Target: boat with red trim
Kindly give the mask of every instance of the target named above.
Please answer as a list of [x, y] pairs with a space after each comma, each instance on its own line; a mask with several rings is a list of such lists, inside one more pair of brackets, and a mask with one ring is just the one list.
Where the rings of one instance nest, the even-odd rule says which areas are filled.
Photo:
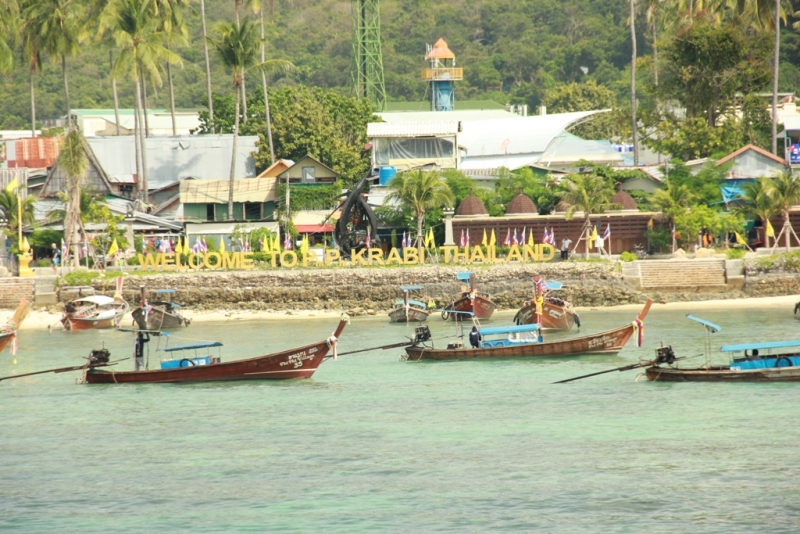
[[468, 281], [470, 287], [462, 286], [462, 292], [454, 296], [451, 301], [442, 311], [442, 318], [445, 320], [451, 319], [455, 321], [460, 321], [467, 317], [464, 313], [451, 313], [454, 312], [464, 312], [471, 313], [480, 320], [489, 320], [497, 307], [490, 299], [488, 294], [478, 292], [476, 274], [473, 272], [470, 273], [464, 272], [457, 274], [457, 279], [461, 281]]

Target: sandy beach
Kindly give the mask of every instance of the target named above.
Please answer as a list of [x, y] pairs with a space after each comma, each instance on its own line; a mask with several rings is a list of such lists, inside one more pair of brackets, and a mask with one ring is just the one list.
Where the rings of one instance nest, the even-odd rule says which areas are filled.
[[[342, 312], [330, 310], [298, 310], [275, 312], [234, 310], [196, 311], [184, 310], [184, 315], [195, 323], [212, 322], [265, 320], [298, 320], [312, 317], [329, 319], [339, 317]], [[692, 302], [654, 303], [652, 311], [663, 309], [693, 311], [724, 308], [736, 309], [749, 308], [784, 307], [789, 314], [800, 297], [793, 295], [785, 296], [743, 299], [729, 299]], [[27, 318], [21, 329], [28, 330], [53, 328], [61, 329], [60, 318], [62, 313], [34, 310]], [[636, 310], [641, 308], [641, 304], [627, 304], [608, 308], [592, 307], [577, 307], [578, 311], [606, 309], [623, 310]], [[13, 310], [4, 310], [0, 315], [0, 322], [3, 322], [13, 314]], [[130, 316], [123, 319], [123, 326], [129, 326]]]

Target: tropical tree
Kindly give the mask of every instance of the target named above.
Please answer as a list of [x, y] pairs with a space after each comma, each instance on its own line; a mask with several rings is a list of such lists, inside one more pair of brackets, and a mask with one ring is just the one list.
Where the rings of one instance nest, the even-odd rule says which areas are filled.
[[210, 40], [217, 51], [223, 63], [232, 73], [232, 79], [235, 96], [235, 119], [233, 132], [234, 136], [230, 172], [230, 180], [228, 204], [228, 219], [233, 221], [233, 195], [240, 116], [241, 86], [246, 72], [254, 68], [277, 70], [287, 70], [294, 67], [290, 62], [283, 60], [273, 60], [259, 63], [257, 60], [259, 52], [259, 41], [255, 27], [250, 21], [246, 20], [239, 26], [232, 24], [223, 24], [218, 27], [217, 31], [219, 38]]
[[652, 205], [661, 212], [663, 217], [669, 221], [671, 229], [672, 241], [672, 251], [674, 254], [676, 247], [676, 220], [681, 216], [686, 213], [694, 200], [694, 196], [686, 185], [679, 185], [667, 179], [666, 187], [655, 192], [652, 197]]
[[[168, 49], [172, 46], [183, 44], [187, 42], [189, 37], [189, 33], [188, 26], [183, 16], [183, 9], [190, 7], [191, 0], [155, 0], [153, 5], [154, 11], [154, 15], [160, 22], [161, 29], [164, 33], [165, 44]], [[174, 86], [172, 72], [172, 66], [170, 62], [166, 61], [166, 70], [168, 81], [173, 135], [177, 135]]]
[[454, 203], [454, 196], [447, 184], [442, 178], [441, 174], [435, 171], [425, 172], [421, 170], [400, 173], [392, 179], [389, 185], [395, 189], [388, 195], [387, 200], [398, 202], [402, 208], [412, 211], [417, 221], [417, 244], [418, 252], [421, 258], [423, 245], [423, 223], [426, 211], [442, 207], [452, 207]]
[[100, 17], [99, 36], [108, 31], [121, 51], [112, 70], [114, 76], [130, 75], [135, 87], [134, 111], [135, 119], [134, 131], [137, 175], [141, 176], [139, 191], [146, 203], [149, 199], [147, 180], [147, 163], [144, 137], [142, 133], [143, 122], [139, 116], [143, 108], [142, 87], [145, 77], [161, 86], [160, 65], [161, 60], [174, 64], [181, 64], [181, 58], [164, 46], [166, 36], [161, 27], [162, 21], [153, 16], [153, 0], [112, 0], [106, 7]]
[[13, 48], [16, 43], [20, 19], [19, 16], [19, 7], [16, 0], [5, 0], [0, 7], [0, 41], [0, 72], [9, 72], [14, 66], [14, 52]]
[[784, 235], [786, 252], [788, 252], [790, 247], [790, 234], [794, 233], [790, 223], [789, 214], [790, 208], [800, 203], [800, 179], [791, 173], [791, 170], [786, 170], [773, 177], [768, 183], [768, 193], [774, 204], [775, 209], [782, 214], [784, 221], [784, 226], [782, 231]]
[[19, 229], [19, 217], [20, 201], [21, 199], [22, 221], [22, 225], [35, 225], [35, 217], [34, 208], [36, 201], [36, 197], [28, 196], [23, 199], [18, 198], [18, 189], [10, 190], [7, 187], [0, 190], [0, 212], [4, 212], [7, 223], [7, 228], [9, 236], [17, 236]]
[[73, 252], [72, 256], [74, 266], [77, 266], [77, 260], [79, 256], [79, 250], [80, 234], [83, 227], [81, 219], [81, 193], [85, 184], [89, 163], [84, 139], [79, 129], [74, 128], [67, 135], [60, 153], [58, 164], [65, 174], [67, 181], [67, 188], [66, 193], [67, 197], [66, 214], [64, 221], [64, 231], [67, 248], [72, 248]]
[[618, 205], [610, 201], [614, 193], [613, 187], [601, 177], [593, 174], [576, 174], [562, 180], [561, 185], [565, 190], [561, 197], [562, 201], [569, 205], [564, 216], [567, 220], [571, 220], [576, 212], [582, 212], [584, 217], [584, 224], [581, 239], [586, 239], [585, 257], [589, 258], [589, 233], [591, 229], [590, 216], [595, 213], [601, 213], [607, 210], [618, 208]]
[[[630, 29], [632, 50], [631, 63], [630, 86], [631, 115], [632, 135], [634, 165], [639, 165], [638, 129], [637, 125], [636, 78], [637, 43], [635, 29], [636, 0], [629, 0], [630, 14]], [[587, 244], [586, 251], [587, 258], [589, 249]]]
[[211, 83], [210, 56], [209, 58], [208, 37], [205, 13], [205, 0], [200, 0], [200, 5], [201, 23], [206, 73], [207, 94], [209, 119], [211, 123], [211, 130], [214, 131], [214, 122], [213, 99]]
[[780, 212], [770, 194], [770, 182], [769, 178], [763, 177], [757, 179], [753, 182], [744, 184], [743, 190], [741, 196], [741, 201], [734, 209], [735, 212], [752, 219], [760, 219], [764, 225], [765, 243], [765, 247], [769, 247], [769, 241], [768, 228], [769, 220]]
[[76, 56], [79, 50], [79, 35], [82, 18], [84, 14], [84, 6], [77, 0], [30, 0], [22, 14], [26, 22], [32, 25], [32, 31], [37, 32], [41, 50], [48, 54], [54, 60], [60, 60], [64, 87], [65, 103], [68, 124], [71, 124], [69, 87], [67, 71], [67, 56]]
[[[35, 20], [25, 19], [20, 29], [20, 35], [22, 55], [28, 67], [31, 114], [31, 136], [36, 137], [36, 111], [34, 78], [37, 73], [42, 70], [42, 40]], [[26, 9], [34, 0], [24, 0], [22, 7]]]

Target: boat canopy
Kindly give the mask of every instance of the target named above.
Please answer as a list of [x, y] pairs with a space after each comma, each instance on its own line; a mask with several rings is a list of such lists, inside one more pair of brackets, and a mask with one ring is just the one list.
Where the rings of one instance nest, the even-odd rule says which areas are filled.
[[176, 289], [158, 289], [153, 292], [157, 294], [171, 293], [175, 293], [176, 291]]
[[475, 273], [465, 272], [460, 272], [462, 273], [457, 273], [457, 279], [460, 280], [469, 280], [471, 275]]
[[480, 328], [481, 335], [500, 335], [514, 333], [530, 332], [538, 330], [540, 327], [537, 323], [531, 324], [499, 327]]
[[721, 352], [733, 352], [750, 350], [776, 349], [790, 347], [800, 347], [800, 340], [794, 340], [790, 341], [781, 341], [743, 344], [721, 346]]
[[404, 285], [400, 286], [400, 289], [404, 291], [421, 290], [423, 289], [423, 287], [419, 285]]
[[[424, 309], [426, 306], [425, 304], [417, 300], [413, 300], [409, 299], [408, 302], [409, 305], [414, 306], [420, 307]], [[398, 300], [395, 302], [395, 306], [404, 306], [405, 302], [402, 300]]]
[[200, 343], [170, 347], [166, 347], [160, 350], [167, 352], [198, 349], [212, 347], [218, 347], [224, 345], [220, 342], [204, 342]]
[[72, 302], [85, 302], [100, 305], [105, 305], [110, 304], [116, 301], [112, 298], [107, 296], [101, 295], [94, 295], [76, 299]]
[[562, 289], [563, 285], [561, 282], [555, 281], [549, 281], [545, 283], [545, 288], [549, 290], [558, 290]]
[[715, 324], [690, 314], [685, 315], [687, 318], [703, 325], [707, 327], [713, 333], [721, 331], [721, 327]]

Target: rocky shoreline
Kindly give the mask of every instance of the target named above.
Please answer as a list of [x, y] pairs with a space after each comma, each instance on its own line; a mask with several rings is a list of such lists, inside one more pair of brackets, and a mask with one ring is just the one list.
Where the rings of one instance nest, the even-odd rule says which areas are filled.
[[[425, 288], [423, 297], [434, 299], [438, 307], [448, 304], [452, 296], [460, 291], [463, 283], [455, 278], [464, 268], [444, 266], [427, 266], [408, 268], [344, 268], [151, 274], [125, 276], [124, 297], [130, 302], [137, 302], [139, 284], [145, 284], [148, 290], [175, 288], [174, 300], [187, 308], [195, 311], [218, 310], [246, 310], [272, 312], [325, 310], [346, 311], [353, 315], [370, 315], [388, 311], [400, 295], [399, 286], [405, 284], [418, 284]], [[701, 291], [656, 291], [638, 290], [623, 280], [619, 264], [610, 262], [570, 262], [565, 263], [471, 266], [478, 276], [478, 290], [489, 294], [499, 309], [517, 309], [532, 294], [532, 276], [544, 276], [546, 280], [559, 280], [565, 285], [559, 295], [579, 306], [612, 306], [643, 303], [649, 297], [660, 303], [749, 298], [800, 294], [800, 275], [793, 273], [760, 273], [748, 276], [743, 290]], [[113, 291], [113, 280], [95, 280], [93, 287], [95, 292], [110, 295]], [[75, 292], [63, 287], [58, 294], [62, 303], [76, 297]]]

